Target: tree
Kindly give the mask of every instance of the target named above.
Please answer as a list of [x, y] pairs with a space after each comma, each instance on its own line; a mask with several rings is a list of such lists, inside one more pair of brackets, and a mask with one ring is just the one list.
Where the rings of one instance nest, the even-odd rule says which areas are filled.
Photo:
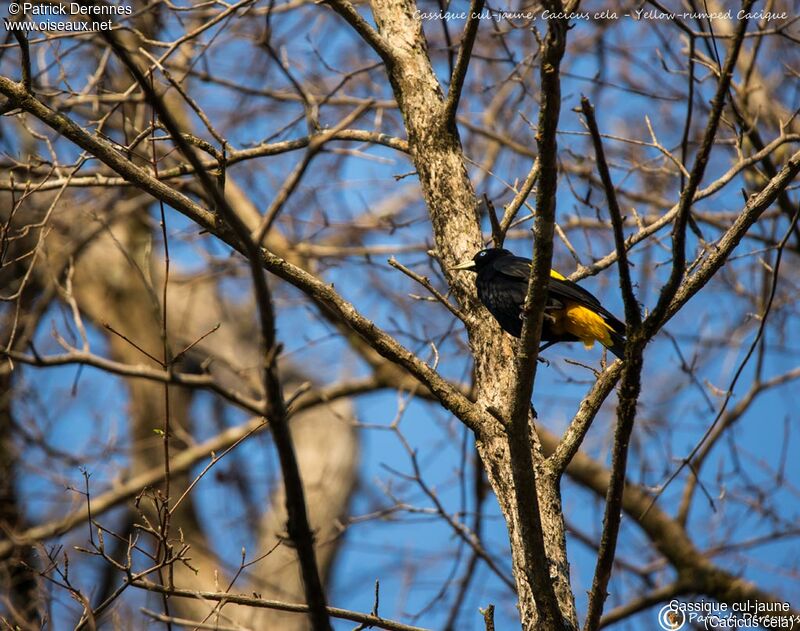
[[[521, 624], [523, 629], [592, 629], [623, 621], [651, 623], [665, 602], [698, 597], [721, 603], [772, 603], [770, 615], [788, 622], [796, 572], [797, 471], [789, 466], [796, 419], [789, 397], [800, 371], [792, 362], [796, 284], [786, 269], [800, 252], [799, 208], [791, 185], [800, 170], [796, 109], [797, 28], [788, 8], [664, 7], [546, 1], [542, 7], [430, 6], [399, 0], [270, 3], [244, 0], [183, 7], [164, 2], [71, 14], [69, 23], [110, 17], [112, 29], [24, 31], [56, 17], [21, 15], [8, 22], [0, 73], [4, 120], [3, 236], [2, 493], [4, 620], [8, 626], [141, 627], [147, 618], [174, 627], [326, 629], [347, 620], [389, 629]], [[552, 264], [597, 292], [628, 324], [624, 361], [566, 344], [538, 353], [548, 270]], [[533, 257], [521, 340], [508, 337], [477, 300], [472, 276], [451, 269], [492, 241]], [[365, 454], [359, 477], [359, 440], [382, 446]], [[411, 556], [392, 540], [418, 547]]]

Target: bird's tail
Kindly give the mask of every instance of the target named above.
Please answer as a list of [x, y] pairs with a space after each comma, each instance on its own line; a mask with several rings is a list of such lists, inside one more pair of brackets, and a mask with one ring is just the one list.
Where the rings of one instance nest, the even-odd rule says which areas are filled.
[[624, 349], [626, 340], [623, 333], [612, 330], [609, 332], [612, 344], [606, 346], [607, 349], [614, 354], [617, 358], [622, 359], [624, 355]]

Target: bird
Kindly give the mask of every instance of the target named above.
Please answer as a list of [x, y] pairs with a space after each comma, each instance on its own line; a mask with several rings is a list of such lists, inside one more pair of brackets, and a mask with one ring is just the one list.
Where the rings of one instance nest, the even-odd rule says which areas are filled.
[[[541, 339], [544, 344], [539, 351], [559, 342], [581, 341], [588, 350], [598, 341], [618, 358], [623, 358], [625, 341], [625, 324], [603, 307], [597, 298], [585, 289], [551, 269]], [[517, 338], [521, 336], [523, 320], [522, 310], [526, 295], [532, 260], [517, 256], [508, 250], [500, 248], [489, 248], [477, 252], [471, 259], [451, 267], [455, 270], [467, 270], [476, 273], [476, 286], [479, 299], [499, 323], [503, 330]]]

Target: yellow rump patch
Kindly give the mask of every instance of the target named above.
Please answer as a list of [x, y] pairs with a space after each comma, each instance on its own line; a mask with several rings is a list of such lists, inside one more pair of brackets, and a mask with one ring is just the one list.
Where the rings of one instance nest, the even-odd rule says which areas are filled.
[[565, 308], [562, 325], [565, 331], [577, 337], [587, 349], [592, 348], [596, 340], [608, 347], [614, 345], [609, 332], [613, 330], [601, 316], [587, 308], [574, 303], [568, 303]]
[[[552, 321], [551, 329], [557, 334], [569, 333], [579, 339], [588, 350], [594, 346], [595, 341], [600, 341], [605, 347], [610, 347], [614, 344], [610, 334], [613, 329], [602, 317], [590, 309], [573, 302], [567, 301], [563, 310], [548, 314]], [[566, 280], [566, 277], [551, 269], [550, 276], [558, 280]]]

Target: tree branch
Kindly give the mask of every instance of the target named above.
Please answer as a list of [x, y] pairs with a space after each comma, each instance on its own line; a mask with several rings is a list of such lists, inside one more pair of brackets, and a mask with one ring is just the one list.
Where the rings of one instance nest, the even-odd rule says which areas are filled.
[[[10, 180], [0, 180], [0, 190], [4, 190], [26, 192], [33, 186], [37, 191], [45, 191], [62, 188], [66, 183], [71, 187], [111, 187], [128, 185], [129, 180], [123, 177], [112, 177], [99, 172], [70, 178], [57, 178], [44, 180], [37, 182], [14, 182]], [[246, 149], [230, 151], [226, 156], [225, 164], [229, 166], [257, 158], [279, 155], [308, 147], [318, 136], [312, 135], [280, 142], [260, 144]], [[326, 136], [326, 142], [334, 140], [376, 144], [397, 150], [403, 153], [408, 153], [407, 141], [378, 132], [354, 129], [345, 129]], [[164, 181], [196, 173], [192, 164], [184, 163], [165, 169], [159, 169], [158, 180]], [[202, 161], [203, 169], [212, 171], [219, 166], [216, 159]]]
[[[257, 608], [266, 608], [295, 613], [310, 613], [309, 605], [298, 603], [290, 603], [274, 600], [267, 600], [251, 596], [236, 595], [225, 592], [210, 592], [172, 588], [166, 588], [156, 583], [142, 579], [133, 582], [133, 586], [153, 592], [166, 594], [172, 597], [181, 598], [186, 598], [224, 603], [228, 603]], [[424, 628], [405, 624], [374, 615], [328, 606], [326, 610], [327, 614], [333, 617], [391, 631], [429, 631]]]
[[601, 406], [615, 386], [622, 372], [623, 362], [616, 361], [605, 370], [595, 381], [590, 390], [581, 402], [578, 411], [552, 454], [548, 459], [550, 467], [557, 475], [561, 475], [567, 467], [579, 449], [595, 417]]
[[640, 597], [636, 598], [625, 604], [615, 608], [607, 613], [601, 620], [598, 628], [603, 628], [630, 617], [653, 606], [684, 594], [688, 592], [686, 585], [679, 581], [676, 581], [647, 593]]
[[0, 357], [7, 357], [24, 364], [39, 367], [46, 367], [72, 365], [82, 365], [95, 367], [108, 373], [128, 377], [144, 379], [161, 383], [180, 385], [185, 387], [205, 389], [213, 392], [229, 402], [253, 414], [264, 414], [264, 402], [221, 386], [211, 375], [201, 375], [158, 369], [145, 365], [135, 365], [118, 362], [87, 352], [75, 350], [57, 355], [41, 356], [0, 349]]
[[617, 413], [617, 420], [612, 451], [611, 476], [606, 495], [602, 534], [583, 631], [595, 631], [599, 625], [604, 603], [608, 595], [606, 590], [612, 573], [621, 518], [626, 477], [627, 456], [636, 413], [636, 407], [641, 388], [641, 374], [645, 341], [640, 337], [638, 327], [632, 338], [627, 339]]
[[[525, 570], [534, 592], [541, 626], [548, 629], [561, 629], [569, 618], [561, 611], [550, 574], [549, 561], [545, 550], [540, 512], [540, 502], [533, 457], [533, 443], [531, 439], [530, 401], [534, 382], [552, 259], [557, 179], [557, 150], [556, 133], [561, 103], [559, 67], [565, 50], [567, 26], [566, 20], [548, 20], [548, 30], [542, 52], [541, 67], [541, 103], [537, 136], [539, 160], [539, 187], [537, 193], [537, 213], [534, 225], [533, 261], [522, 314], [523, 326], [514, 363], [514, 374], [508, 421], [506, 425], [515, 502], [526, 563]], [[548, 493], [557, 493], [553, 487]]]
[[349, 0], [318, 0], [322, 3], [330, 5], [332, 9], [344, 19], [378, 55], [384, 62], [389, 69], [394, 65], [395, 61], [394, 53], [385, 38], [377, 31], [361, 16], [353, 5]]
[[460, 98], [466, 76], [478, 30], [481, 21], [480, 16], [485, 4], [485, 0], [471, 0], [468, 17], [465, 24], [457, 59], [451, 73], [449, 89], [445, 105], [444, 122], [448, 127], [454, 124]]
[[605, 191], [613, 228], [620, 280], [620, 285], [624, 303], [626, 322], [629, 332], [641, 325], [641, 314], [631, 281], [622, 222], [622, 215], [617, 200], [613, 184], [606, 161], [602, 142], [594, 113], [594, 108], [585, 96], [581, 98], [582, 111], [593, 142], [597, 163], [598, 171]]

